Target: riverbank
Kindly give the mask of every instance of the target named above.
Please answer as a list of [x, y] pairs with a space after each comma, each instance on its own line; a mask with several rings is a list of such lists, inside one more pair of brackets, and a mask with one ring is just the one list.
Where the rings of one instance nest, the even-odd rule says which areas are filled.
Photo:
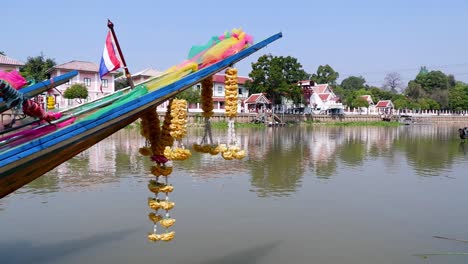
[[[345, 125], [351, 123], [366, 125], [375, 124], [382, 125], [381, 120], [382, 121], [381, 117], [377, 115], [345, 115], [341, 116], [321, 115], [299, 114], [285, 114], [277, 116], [282, 123], [290, 124], [291, 123], [295, 124], [302, 123], [335, 123]], [[412, 115], [412, 121], [416, 124], [441, 124], [468, 125], [468, 116], [460, 115]], [[256, 114], [244, 113], [239, 113], [236, 119], [236, 123], [252, 123], [256, 118]], [[200, 113], [188, 113], [188, 120], [189, 124], [203, 124], [204, 120]], [[212, 123], [227, 122], [228, 118], [222, 113], [215, 113], [211, 118]], [[163, 118], [164, 113], [160, 113], [160, 118]], [[392, 122], [383, 122], [386, 123], [397, 123], [394, 121]], [[271, 121], [269, 117], [266, 121]]]

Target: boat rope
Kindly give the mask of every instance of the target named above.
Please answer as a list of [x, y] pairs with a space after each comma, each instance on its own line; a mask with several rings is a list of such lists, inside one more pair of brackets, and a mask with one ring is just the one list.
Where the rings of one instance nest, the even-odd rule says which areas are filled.
[[22, 105], [24, 101], [28, 100], [27, 99], [24, 95], [24, 94], [18, 91], [14, 88], [8, 83], [2, 80], [0, 80], [0, 94], [4, 100], [8, 108], [14, 107], [18, 105]]
[[29, 99], [22, 93], [18, 91], [5, 81], [0, 80], [0, 93], [5, 101], [8, 108], [14, 107], [20, 105], [22, 106], [23, 113], [29, 116], [38, 118], [38, 119], [47, 121], [49, 123], [54, 120], [59, 119], [62, 115], [61, 113], [47, 112], [41, 107], [39, 103]]

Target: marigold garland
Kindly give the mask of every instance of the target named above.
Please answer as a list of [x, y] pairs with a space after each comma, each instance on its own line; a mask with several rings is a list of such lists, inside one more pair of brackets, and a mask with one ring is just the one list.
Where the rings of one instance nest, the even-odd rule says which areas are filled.
[[222, 156], [225, 160], [240, 159], [244, 158], [246, 154], [244, 150], [241, 150], [237, 143], [236, 139], [234, 119], [237, 115], [238, 99], [237, 70], [238, 69], [232, 68], [228, 68], [225, 73], [225, 99], [226, 101], [225, 106], [226, 116], [228, 116], [228, 140], [227, 145], [220, 145], [218, 149]]
[[164, 150], [164, 156], [171, 160], [184, 160], [188, 159], [191, 155], [190, 150], [187, 149], [186, 150], [181, 141], [184, 136], [186, 136], [187, 132], [186, 126], [187, 124], [187, 101], [185, 100], [174, 99], [172, 103], [171, 110], [171, 115], [170, 134], [174, 139], [176, 144], [172, 149], [171, 146], [166, 146]]
[[[151, 157], [151, 160], [155, 162], [155, 165], [151, 166], [151, 173], [156, 176], [156, 180], [149, 180], [148, 189], [155, 194], [155, 198], [148, 198], [148, 206], [156, 212], [151, 212], [148, 216], [154, 225], [153, 232], [148, 234], [149, 241], [169, 241], [173, 239], [175, 235], [174, 231], [171, 232], [167, 231], [161, 234], [157, 234], [157, 222], [166, 229], [170, 227], [175, 223], [175, 219], [170, 217], [169, 212], [176, 204], [173, 202], [169, 201], [169, 194], [174, 190], [173, 186], [168, 184], [168, 176], [173, 172], [172, 164], [164, 154], [164, 150], [166, 146], [172, 146], [174, 140], [170, 134], [171, 114], [171, 102], [170, 100], [163, 124], [161, 129], [159, 118], [155, 108], [151, 108], [141, 116], [141, 133], [146, 139], [146, 146], [139, 149], [140, 154]], [[157, 213], [159, 208], [166, 211], [165, 218]], [[157, 197], [159, 193], [165, 193], [165, 198], [163, 201]], [[164, 176], [165, 183], [159, 182], [159, 176]]]
[[204, 134], [200, 144], [194, 143], [193, 147], [195, 151], [205, 153], [209, 153], [216, 156], [219, 152], [216, 145], [213, 143], [212, 135], [210, 119], [213, 115], [213, 107], [214, 109], [213, 100], [213, 81], [212, 76], [209, 77], [204, 79], [201, 83], [202, 87], [201, 94], [201, 102], [203, 113], [205, 125], [204, 126]]

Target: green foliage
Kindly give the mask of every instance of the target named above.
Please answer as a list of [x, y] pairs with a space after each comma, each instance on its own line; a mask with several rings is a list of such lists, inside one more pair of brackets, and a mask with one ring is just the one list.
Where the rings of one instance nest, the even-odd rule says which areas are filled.
[[446, 108], [449, 106], [449, 94], [448, 90], [436, 89], [431, 93], [430, 98], [431, 99], [435, 100], [441, 107], [445, 109]]
[[420, 84], [413, 80], [408, 83], [408, 86], [404, 93], [409, 97], [416, 100], [420, 98], [426, 97], [426, 93], [425, 91]]
[[377, 87], [369, 87], [368, 92], [369, 90], [369, 93], [372, 97], [374, 102], [376, 103], [380, 100], [392, 100], [395, 95], [389, 91], [386, 91], [381, 89]]
[[435, 90], [437, 89], [441, 90], [445, 90], [449, 88], [449, 80], [447, 76], [443, 72], [439, 71], [431, 71], [431, 72], [424, 74], [418, 74], [416, 77], [415, 82], [419, 84], [425, 91], [430, 93], [430, 92]]
[[336, 85], [336, 81], [339, 77], [339, 73], [335, 71], [332, 67], [327, 64], [327, 65], [324, 66], [320, 65], [317, 70], [317, 72], [313, 74], [311, 78], [315, 83], [320, 84], [325, 84]]
[[342, 81], [341, 83], [341, 87], [346, 90], [358, 90], [365, 87], [364, 84], [366, 83], [365, 79], [361, 76], [358, 77], [354, 76], [350, 76]]
[[353, 100], [352, 105], [352, 107], [359, 108], [364, 107], [368, 107], [369, 105], [368, 101], [365, 98], [361, 97], [357, 97]]
[[250, 94], [257, 93], [266, 93], [267, 97], [274, 103], [280, 103], [282, 96], [292, 100], [297, 100], [301, 95], [300, 89], [297, 89], [297, 82], [307, 78], [307, 73], [302, 69], [302, 65], [298, 62], [296, 58], [290, 57], [279, 57], [268, 54], [260, 57], [256, 63], [252, 63], [252, 70], [248, 76], [253, 80], [246, 82], [246, 87], [249, 87]]
[[128, 80], [128, 79], [124, 78], [126, 79], [119, 79], [119, 80], [114, 82], [115, 84], [115, 91], [116, 91], [126, 88], [130, 86], [130, 84]]
[[409, 107], [410, 103], [410, 102], [407, 98], [403, 96], [404, 97], [400, 97], [393, 101], [392, 101], [394, 105], [395, 109], [405, 109]]
[[6, 55], [4, 51], [0, 51], [0, 55], [4, 55], [5, 56]]
[[28, 57], [27, 61], [24, 66], [23, 65], [20, 69], [20, 73], [24, 76], [29, 79], [30, 78], [38, 82], [42, 81], [49, 78], [47, 77], [46, 71], [56, 65], [55, 61], [54, 60], [49, 58], [45, 58], [43, 54], [42, 53], [38, 56], [34, 57]]
[[84, 85], [82, 84], [73, 84], [73, 85], [66, 89], [63, 95], [65, 99], [86, 99], [88, 96], [88, 91]]
[[449, 105], [451, 109], [456, 110], [461, 110], [468, 109], [468, 85], [467, 85], [463, 83], [460, 82], [456, 83], [455, 87], [449, 91]]
[[182, 92], [178, 94], [177, 94], [176, 98], [185, 100], [189, 103], [200, 103], [201, 101], [200, 93], [201, 93], [200, 89], [194, 86], [194, 87], [189, 88]]

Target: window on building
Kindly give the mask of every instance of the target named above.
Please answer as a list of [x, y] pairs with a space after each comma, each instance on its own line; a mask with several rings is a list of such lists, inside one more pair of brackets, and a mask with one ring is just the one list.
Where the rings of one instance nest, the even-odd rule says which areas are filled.
[[107, 88], [108, 86], [108, 79], [102, 79], [101, 82], [101, 84], [103, 88]]
[[222, 94], [223, 92], [223, 87], [221, 86], [217, 86], [217, 94]]
[[83, 81], [84, 81], [84, 85], [88, 87], [91, 86], [91, 79], [89, 78], [84, 78]]
[[238, 95], [240, 95], [241, 97], [242, 93], [242, 88], [238, 88]]

